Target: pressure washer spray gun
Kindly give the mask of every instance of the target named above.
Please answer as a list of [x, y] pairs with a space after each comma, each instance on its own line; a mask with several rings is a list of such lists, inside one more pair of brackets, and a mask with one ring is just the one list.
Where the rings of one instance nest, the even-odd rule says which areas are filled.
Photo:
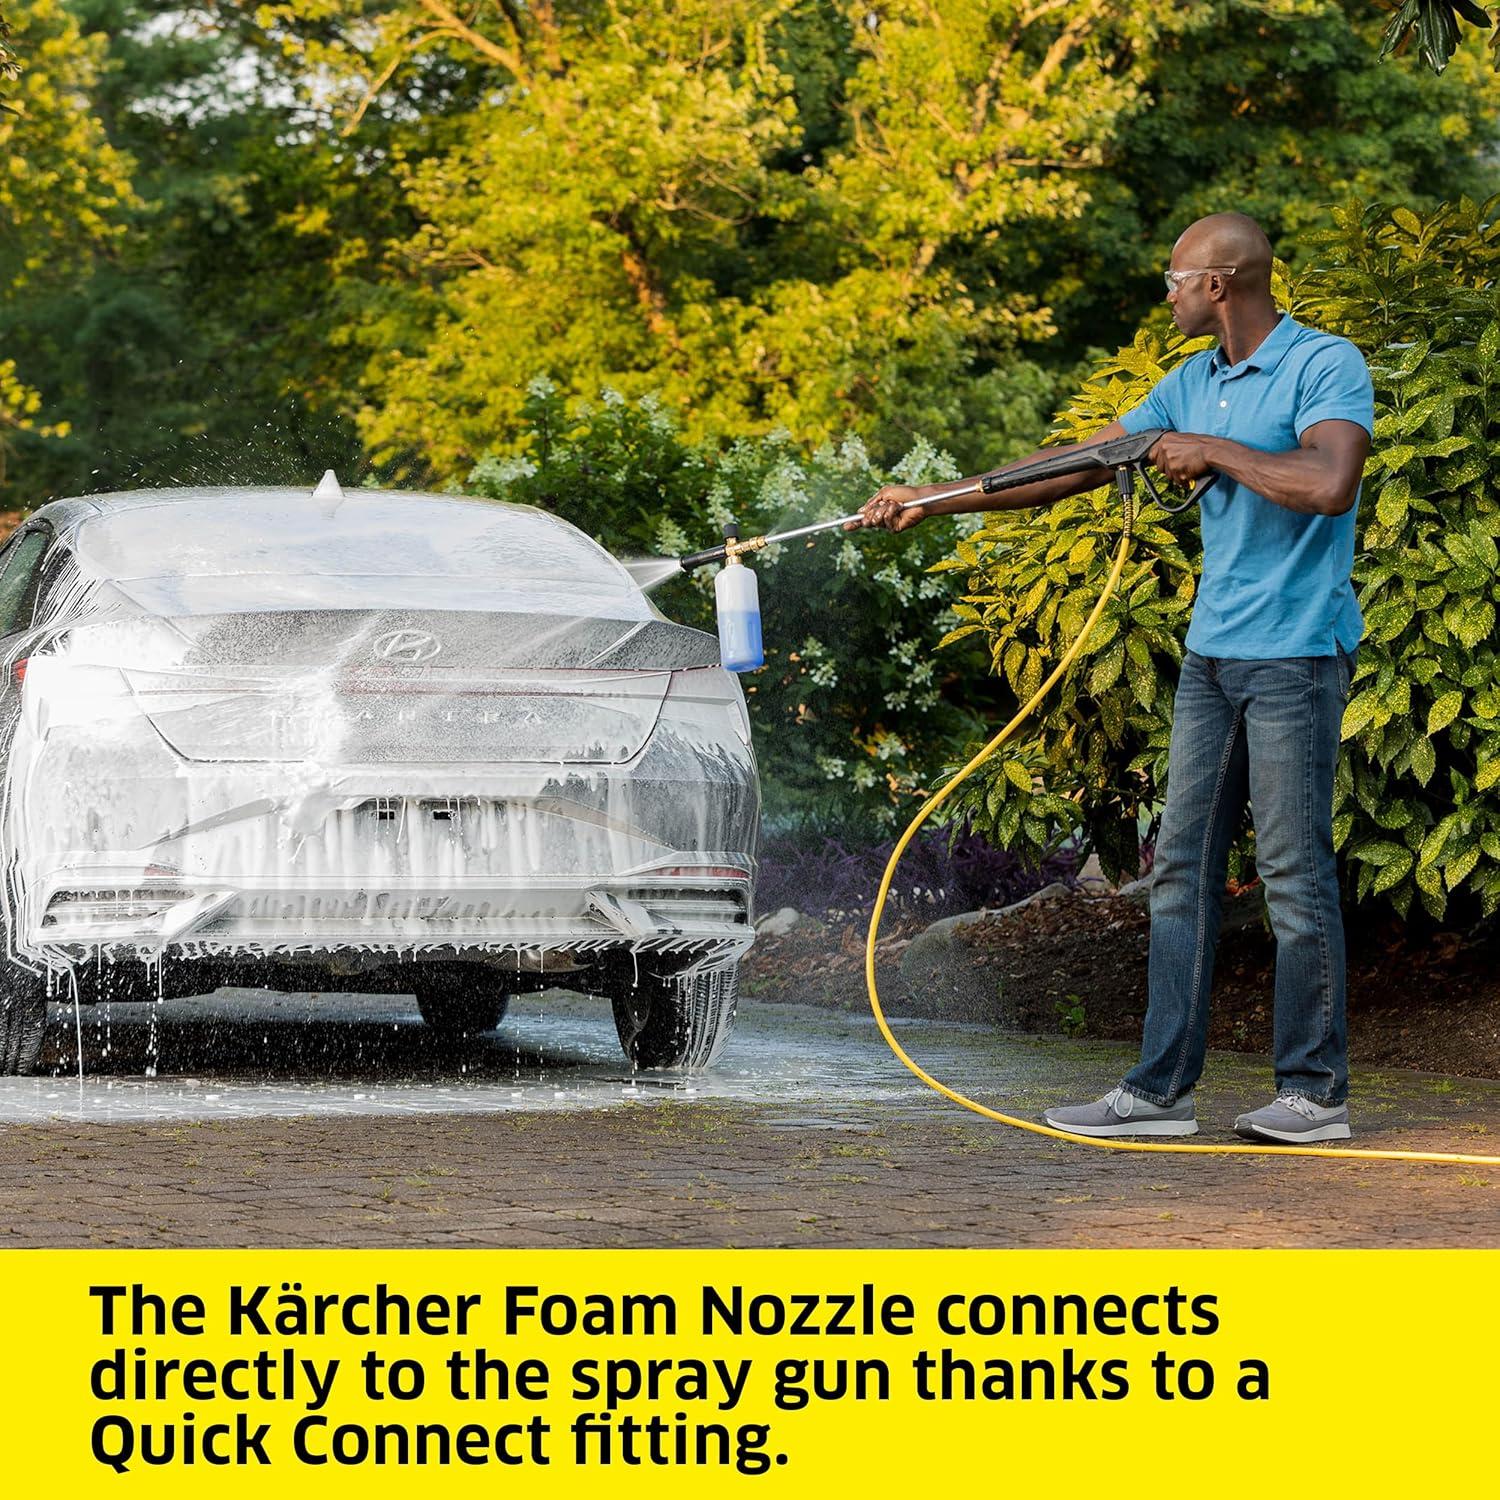
[[[1096, 444], [1075, 447], [1017, 467], [979, 477], [906, 503], [905, 509], [978, 494], [988, 495], [1061, 476], [1112, 470], [1121, 501], [1131, 508], [1138, 480], [1152, 502], [1168, 513], [1178, 513], [1198, 502], [1218, 478], [1213, 473], [1202, 477], [1182, 503], [1168, 506], [1147, 471], [1147, 457], [1164, 434], [1164, 429], [1152, 429]], [[679, 566], [685, 573], [716, 562], [725, 564], [714, 581], [723, 667], [734, 672], [752, 671], [764, 664], [757, 579], [741, 558], [768, 546], [839, 529], [861, 518], [859, 512], [791, 530], [741, 540], [735, 523], [726, 524], [723, 544], [679, 559]]]

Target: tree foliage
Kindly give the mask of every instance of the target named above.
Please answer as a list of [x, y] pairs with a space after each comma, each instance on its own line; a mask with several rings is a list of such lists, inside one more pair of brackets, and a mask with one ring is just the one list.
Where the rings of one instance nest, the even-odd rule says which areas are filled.
[[[360, 456], [350, 420], [339, 414], [352, 386], [331, 345], [334, 228], [349, 202], [327, 143], [332, 131], [275, 87], [264, 71], [264, 34], [237, 13], [222, 18], [165, 0], [70, 0], [65, 13], [91, 69], [46, 109], [49, 120], [85, 120], [128, 171], [129, 192], [114, 211], [111, 241], [65, 270], [59, 266], [0, 309], [0, 335], [49, 416], [69, 424], [65, 439], [44, 444], [19, 438], [12, 491], [29, 504], [55, 494], [157, 483], [299, 478], [314, 466], [353, 469]], [[316, 203], [324, 230], [291, 220], [304, 201]]]
[[16, 53], [10, 45], [11, 27], [2, 9], [0, 11], [0, 112], [14, 112], [14, 106], [7, 102], [9, 87], [19, 77], [20, 65]]
[[[1382, 60], [1407, 48], [1414, 38], [1421, 61], [1435, 73], [1441, 73], [1449, 63], [1460, 42], [1461, 21], [1488, 30], [1493, 24], [1488, 12], [1472, 0], [1393, 0], [1388, 7], [1395, 11], [1385, 31], [1379, 56]], [[1490, 44], [1495, 56], [1496, 67], [1500, 67], [1500, 41], [1492, 32]]]
[[846, 0], [681, 0], [651, 8], [594, 0], [456, 9], [436, 0], [287, 0], [255, 11], [299, 78], [333, 89], [351, 152], [395, 183], [403, 204], [376, 265], [349, 279], [343, 337], [365, 350], [358, 421], [375, 459], [397, 474], [456, 477], [487, 452], [525, 443], [524, 384], [541, 367], [574, 394], [656, 392], [692, 438], [763, 432], [778, 424], [814, 445], [852, 429], [887, 461], [922, 433], [972, 467], [989, 460], [988, 434], [1014, 425], [1040, 382], [1061, 395], [1079, 358], [1130, 329], [1179, 228], [1199, 211], [1251, 205], [1287, 252], [1328, 203], [1355, 193], [1425, 203], [1472, 188], [1495, 127], [1495, 99], [1476, 85], [1478, 61], [1461, 53], [1447, 79], [1375, 65], [1378, 13], [1319, 0], [1055, 0], [903, 0], [875, 9]]
[[[0, 296], [0, 351], [36, 422], [70, 430], [49, 440], [8, 427], [13, 455], [2, 497], [32, 504], [59, 492], [144, 483], [303, 477], [330, 465], [406, 481], [460, 478], [480, 457], [529, 444], [525, 386], [543, 368], [571, 395], [657, 393], [691, 441], [787, 431], [811, 447], [853, 430], [888, 465], [923, 435], [971, 468], [987, 463], [1073, 387], [1081, 360], [1129, 334], [1179, 227], [1197, 213], [1233, 205], [1259, 213], [1288, 257], [1328, 203], [1352, 195], [1427, 205], [1477, 188], [1496, 135], [1496, 101], [1473, 48], [1460, 48], [1442, 80], [1415, 66], [1376, 66], [1381, 10], [1320, 0], [902, 0], [876, 8], [846, 0], [674, 0], [656, 7], [595, 0], [455, 6], [443, 0], [8, 0], [9, 15], [55, 50], [39, 61], [26, 131], [6, 143], [35, 167], [19, 243], [38, 248], [45, 275]], [[48, 213], [75, 241], [91, 216], [110, 233], [56, 259], [43, 233]], [[47, 165], [71, 131], [67, 168], [91, 186], [83, 207]]]
[[85, 279], [96, 262], [116, 251], [124, 228], [123, 209], [131, 200], [130, 160], [112, 146], [99, 120], [80, 105], [98, 80], [104, 50], [101, 43], [84, 38], [75, 18], [59, 0], [28, 0], [25, 8], [12, 11], [15, 40], [25, 58], [25, 67], [9, 73], [8, 109], [0, 110], [0, 328], [0, 488], [4, 485], [8, 457], [15, 444], [66, 436], [66, 423], [44, 408], [42, 378], [45, 355], [16, 331], [21, 314], [57, 284]]
[[[1343, 728], [1345, 747], [1336, 782], [1334, 834], [1359, 899], [1381, 897], [1405, 915], [1415, 898], [1436, 917], [1456, 891], [1487, 913], [1500, 906], [1500, 668], [1493, 641], [1500, 576], [1500, 468], [1493, 457], [1500, 411], [1495, 359], [1500, 352], [1500, 198], [1478, 207], [1469, 199], [1431, 212], [1349, 205], [1317, 243], [1313, 266], [1278, 291], [1300, 319], [1353, 339], [1369, 359], [1377, 398], [1375, 444], [1365, 475], [1354, 578], [1367, 626]], [[1022, 841], [1036, 853], [1075, 827], [1096, 844], [1107, 868], [1134, 871], [1138, 819], [1158, 807], [1165, 789], [1172, 685], [1202, 552], [1193, 518], [1169, 518], [1147, 506], [1121, 589], [1085, 648], [1081, 666], [1042, 713], [1034, 732], [972, 793], [967, 806], [1003, 846]], [[1098, 594], [1120, 523], [1114, 501], [1096, 494], [1063, 502], [1043, 514], [1000, 513], [940, 565], [969, 577], [953, 639], [974, 635], [989, 644], [994, 671], [1020, 699], [1076, 632]], [[1096, 371], [1059, 421], [1059, 436], [1079, 438], [1136, 405], [1166, 370], [1201, 346], [1148, 330]]]

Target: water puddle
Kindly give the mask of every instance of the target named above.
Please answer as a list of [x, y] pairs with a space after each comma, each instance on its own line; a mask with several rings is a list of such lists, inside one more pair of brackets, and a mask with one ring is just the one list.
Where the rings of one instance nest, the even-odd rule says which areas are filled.
[[632, 1074], [623, 1062], [605, 1001], [554, 991], [519, 998], [497, 1032], [455, 1040], [437, 1037], [422, 1023], [412, 999], [403, 996], [286, 994], [225, 990], [207, 997], [111, 1007], [107, 1019], [86, 1007], [79, 1022], [70, 1003], [52, 1006], [45, 1059], [51, 1076], [0, 1079], [0, 1123], [206, 1121], [272, 1117], [581, 1111], [635, 1104], [772, 1103], [797, 1110], [801, 1129], [830, 1129], [845, 1110], [868, 1118], [870, 1105], [910, 1092], [902, 1077], [891, 1070], [877, 1036], [821, 1019], [791, 1027], [784, 1007], [748, 1007], [716, 1070], [705, 1075]]

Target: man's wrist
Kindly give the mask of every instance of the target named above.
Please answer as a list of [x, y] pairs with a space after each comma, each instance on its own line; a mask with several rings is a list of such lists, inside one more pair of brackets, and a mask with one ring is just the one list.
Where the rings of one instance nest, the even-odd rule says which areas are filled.
[[1220, 469], [1223, 462], [1231, 458], [1230, 451], [1238, 446], [1225, 438], [1208, 435], [1201, 438], [1202, 449], [1205, 461], [1211, 469]]

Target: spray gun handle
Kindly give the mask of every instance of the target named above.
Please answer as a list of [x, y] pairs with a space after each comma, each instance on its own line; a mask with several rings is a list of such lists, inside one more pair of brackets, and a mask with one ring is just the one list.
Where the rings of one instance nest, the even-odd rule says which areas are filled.
[[1143, 470], [1141, 474], [1153, 502], [1162, 510], [1168, 514], [1178, 514], [1189, 509], [1194, 505], [1200, 503], [1207, 491], [1212, 488], [1220, 476], [1215, 472], [1211, 471], [1200, 478], [1181, 502], [1174, 505], [1165, 502]]

